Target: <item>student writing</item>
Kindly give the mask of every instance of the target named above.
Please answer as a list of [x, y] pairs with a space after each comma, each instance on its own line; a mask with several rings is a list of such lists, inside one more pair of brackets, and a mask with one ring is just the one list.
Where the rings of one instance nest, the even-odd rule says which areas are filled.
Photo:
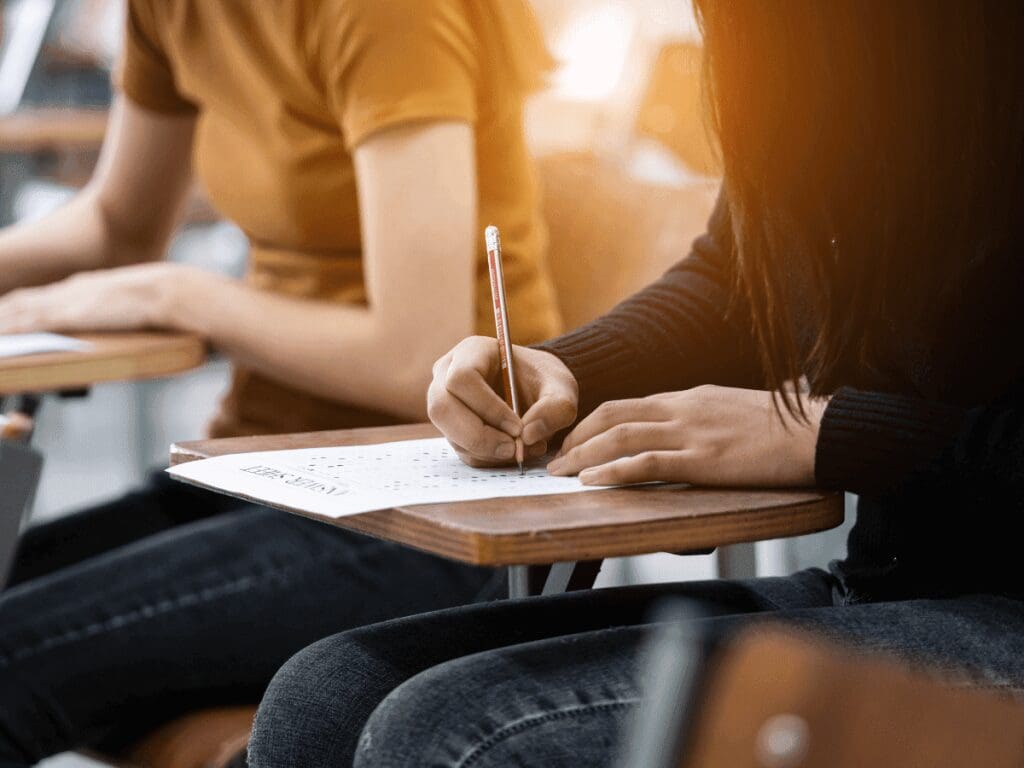
[[[783, 578], [639, 586], [458, 608], [376, 624], [320, 641], [283, 666], [265, 696], [250, 745], [250, 765], [449, 766], [606, 766], [615, 764], [619, 735], [642, 701], [638, 665], [651, 605], [667, 595], [702, 600], [713, 614], [700, 628], [719, 634], [767, 618], [822, 631], [851, 643], [961, 670], [978, 685], [1024, 688], [1024, 591], [1016, 527], [1024, 502], [1024, 359], [1017, 316], [1024, 266], [1024, 68], [1018, 66], [1024, 9], [1000, 2], [866, 4], [857, 2], [775, 4], [698, 0], [713, 115], [725, 170], [722, 196], [706, 233], [667, 275], [593, 323], [534, 348], [515, 350], [525, 415], [514, 429], [501, 427], [513, 415], [501, 397], [494, 339], [468, 339], [439, 361], [429, 395], [435, 423], [473, 464], [503, 464], [498, 451], [518, 436], [534, 447], [571, 428], [550, 470], [592, 483], [678, 481], [727, 486], [819, 485], [861, 495], [846, 559]], [[811, 395], [796, 395], [806, 375]]]

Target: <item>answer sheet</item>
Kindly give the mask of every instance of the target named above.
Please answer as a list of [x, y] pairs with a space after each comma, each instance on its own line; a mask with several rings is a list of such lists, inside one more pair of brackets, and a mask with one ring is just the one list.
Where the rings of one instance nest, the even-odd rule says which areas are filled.
[[83, 351], [89, 349], [91, 345], [87, 342], [61, 335], [49, 333], [30, 333], [26, 334], [0, 334], [0, 358], [5, 358], [47, 353], [73, 351]]
[[582, 485], [576, 477], [551, 477], [543, 466], [530, 466], [522, 476], [518, 468], [476, 469], [466, 466], [443, 438], [437, 438], [359, 446], [289, 450], [228, 455], [178, 465], [167, 470], [175, 478], [198, 486], [270, 505], [335, 518], [398, 506], [592, 491], [600, 488]]

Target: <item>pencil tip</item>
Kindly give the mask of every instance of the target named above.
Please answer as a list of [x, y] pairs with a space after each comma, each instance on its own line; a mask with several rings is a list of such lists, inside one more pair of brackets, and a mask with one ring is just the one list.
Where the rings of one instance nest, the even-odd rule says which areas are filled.
[[525, 468], [523, 462], [519, 462], [519, 465], [520, 475], [524, 475], [525, 473]]

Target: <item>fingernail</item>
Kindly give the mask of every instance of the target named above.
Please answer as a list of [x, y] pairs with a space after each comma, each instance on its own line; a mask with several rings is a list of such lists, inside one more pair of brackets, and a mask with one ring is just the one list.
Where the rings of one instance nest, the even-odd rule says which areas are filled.
[[547, 469], [550, 474], [559, 474], [560, 469], [564, 464], [564, 462], [557, 460], [553, 460], [547, 465]]
[[521, 425], [512, 420], [506, 420], [501, 423], [500, 428], [502, 431], [513, 437], [519, 437], [521, 430]]
[[499, 444], [495, 451], [496, 457], [503, 459], [511, 459], [515, 454], [516, 449], [514, 443], [509, 442]]
[[589, 469], [580, 472], [578, 476], [580, 483], [586, 485], [595, 484], [593, 481], [596, 475], [596, 471]]

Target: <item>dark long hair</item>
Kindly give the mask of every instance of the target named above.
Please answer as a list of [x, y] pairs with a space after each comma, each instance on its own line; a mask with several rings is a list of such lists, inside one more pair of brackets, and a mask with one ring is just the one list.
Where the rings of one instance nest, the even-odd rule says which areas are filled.
[[[922, 318], [956, 287], [963, 269], [994, 250], [1009, 247], [1022, 217], [1022, 140], [1024, 136], [1024, 3], [1004, 0], [694, 0], [705, 41], [705, 75], [711, 121], [720, 148], [734, 236], [736, 288], [749, 306], [769, 385], [780, 390], [806, 372], [816, 393], [827, 393], [844, 383], [850, 365], [872, 367], [885, 337]], [[785, 292], [787, 276], [797, 273], [810, 289], [816, 321], [814, 340], [801, 352]], [[803, 408], [784, 393], [785, 406]]]

